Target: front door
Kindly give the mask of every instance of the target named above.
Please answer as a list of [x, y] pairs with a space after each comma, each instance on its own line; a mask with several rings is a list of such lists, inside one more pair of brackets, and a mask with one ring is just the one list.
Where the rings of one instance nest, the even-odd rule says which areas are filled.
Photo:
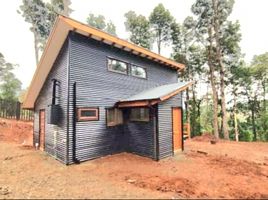
[[39, 113], [39, 142], [40, 148], [43, 152], [44, 151], [45, 145], [45, 110], [40, 110]]
[[182, 141], [182, 112], [181, 108], [175, 107], [177, 108], [172, 108], [172, 112], [173, 126], [173, 149], [174, 151], [178, 150], [182, 150]]

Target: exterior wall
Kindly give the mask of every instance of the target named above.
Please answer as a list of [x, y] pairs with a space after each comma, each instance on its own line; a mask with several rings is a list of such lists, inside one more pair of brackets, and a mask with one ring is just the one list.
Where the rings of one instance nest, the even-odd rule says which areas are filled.
[[[150, 117], [150, 121], [148, 122], [135, 122], [127, 121], [124, 126], [125, 140], [124, 142], [125, 146], [125, 150], [128, 152], [135, 153], [139, 155], [149, 157], [153, 159], [157, 159], [156, 154], [156, 125], [156, 121], [155, 108], [150, 108], [149, 112]], [[127, 112], [124, 117], [125, 119], [129, 119], [130, 110], [128, 108], [128, 112]]]
[[[70, 33], [70, 91], [74, 82], [77, 84], [77, 97], [76, 101], [77, 107], [99, 107], [99, 111], [100, 117], [99, 121], [76, 122], [76, 157], [81, 161], [90, 159], [122, 151], [127, 148], [128, 151], [132, 151], [150, 157], [154, 156], [152, 151], [148, 149], [152, 147], [152, 130], [153, 122], [145, 124], [137, 123], [128, 123], [126, 127], [122, 126], [114, 127], [106, 127], [106, 113], [105, 108], [112, 107], [118, 100], [123, 99], [149, 88], [155, 87], [159, 85], [177, 82], [177, 75], [176, 71], [168, 68], [149, 60], [141, 58], [119, 49], [104, 44], [75, 33]], [[148, 78], [144, 79], [116, 73], [107, 70], [107, 56], [112, 57], [139, 65], [145, 67], [147, 71]], [[70, 126], [69, 132], [70, 150], [69, 159], [72, 160], [72, 126]], [[69, 115], [71, 122], [73, 117], [73, 107], [70, 103]], [[128, 147], [122, 145], [124, 141], [128, 141]], [[70, 102], [73, 99], [72, 92], [70, 92]], [[145, 136], [144, 130], [148, 130]], [[127, 135], [127, 130], [129, 131], [129, 135]]]
[[[67, 98], [68, 94], [67, 79], [68, 55], [68, 42], [66, 41], [57, 58], [52, 69], [47, 78], [35, 103], [34, 116], [34, 143], [39, 142], [39, 109], [45, 109], [46, 118], [45, 120], [45, 151], [59, 160], [66, 163], [66, 144], [67, 122]], [[56, 100], [56, 103], [60, 104], [62, 109], [61, 120], [58, 126], [54, 125], [48, 124], [46, 119], [47, 119], [48, 111], [47, 107], [51, 104], [52, 100], [52, 79], [54, 78], [60, 81], [60, 86], [57, 95], [60, 98]]]
[[173, 125], [172, 118], [172, 107], [182, 107], [182, 93], [178, 93], [180, 94], [176, 95], [165, 101], [160, 103], [158, 106], [158, 130], [159, 158], [160, 159], [173, 155], [173, 130], [172, 123]]

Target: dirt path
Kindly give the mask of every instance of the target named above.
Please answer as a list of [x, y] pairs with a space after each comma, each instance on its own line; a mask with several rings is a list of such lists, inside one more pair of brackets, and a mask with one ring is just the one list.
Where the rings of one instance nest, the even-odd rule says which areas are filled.
[[[212, 145], [207, 142], [186, 142], [186, 151], [171, 158], [166, 159], [159, 162], [155, 162], [149, 159], [134, 155], [125, 153], [106, 157], [82, 163], [79, 165], [65, 166], [44, 153], [27, 148], [24, 148], [17, 144], [0, 141], [0, 198], [213, 198], [268, 198], [268, 144], [260, 143], [219, 143]], [[227, 154], [224, 149], [230, 149], [232, 151]], [[251, 154], [256, 156], [245, 156]]]

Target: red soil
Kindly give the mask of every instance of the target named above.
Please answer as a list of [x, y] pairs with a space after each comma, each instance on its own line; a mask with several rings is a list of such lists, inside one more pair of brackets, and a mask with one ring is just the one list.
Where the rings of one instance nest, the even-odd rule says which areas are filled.
[[[253, 143], [220, 141], [215, 144], [210, 144], [210, 139], [199, 139], [186, 140], [185, 145], [185, 151], [174, 156], [157, 162], [150, 159], [131, 154], [124, 153], [105, 157], [82, 163], [78, 165], [65, 166], [43, 152], [34, 150], [30, 148], [4, 141], [0, 141], [0, 160], [2, 164], [0, 166], [0, 198], [236, 198], [261, 198], [268, 199], [268, 143], [263, 143], [257, 142]], [[23, 140], [13, 138], [12, 141], [21, 141]], [[23, 135], [10, 131], [16, 135], [21, 136]]]

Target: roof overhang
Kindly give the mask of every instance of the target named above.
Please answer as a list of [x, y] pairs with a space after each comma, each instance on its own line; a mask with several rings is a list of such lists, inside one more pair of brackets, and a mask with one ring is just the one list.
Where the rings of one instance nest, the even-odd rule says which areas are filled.
[[[177, 87], [173, 84], [164, 85], [147, 90], [133, 96], [128, 99], [124, 100], [122, 100], [116, 103], [116, 107], [122, 108], [131, 107], [139, 107], [152, 106], [167, 100], [185, 90], [193, 84], [195, 82], [186, 82], [188, 83], [183, 83], [179, 84], [178, 82]], [[158, 93], [158, 95], [154, 95], [153, 93]]]
[[136, 55], [152, 60], [161, 64], [164, 66], [178, 70], [182, 70], [184, 67], [184, 65], [164, 57], [158, 54], [152, 52], [146, 49], [124, 40], [118, 38], [105, 32], [96, 29], [72, 19], [61, 15], [57, 19], [51, 32], [44, 51], [42, 56], [39, 62], [36, 70], [23, 103], [23, 108], [28, 109], [34, 108], [34, 104], [45, 81], [65, 41], [70, 31], [73, 31], [83, 35], [102, 42], [129, 52]]

